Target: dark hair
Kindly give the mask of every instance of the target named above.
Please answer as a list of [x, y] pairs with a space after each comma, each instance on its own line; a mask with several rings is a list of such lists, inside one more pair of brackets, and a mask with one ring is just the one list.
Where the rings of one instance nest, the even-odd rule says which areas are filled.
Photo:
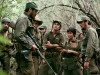
[[[28, 12], [30, 8], [26, 8], [25, 11], [26, 12]], [[34, 10], [36, 9], [32, 8], [30, 9]]]
[[[92, 22], [88, 21], [88, 25], [91, 25], [91, 23]], [[84, 22], [87, 22], [87, 20], [84, 20]]]
[[71, 28], [68, 29], [67, 32], [72, 32], [74, 34], [74, 38], [76, 34], [76, 29], [71, 27]]

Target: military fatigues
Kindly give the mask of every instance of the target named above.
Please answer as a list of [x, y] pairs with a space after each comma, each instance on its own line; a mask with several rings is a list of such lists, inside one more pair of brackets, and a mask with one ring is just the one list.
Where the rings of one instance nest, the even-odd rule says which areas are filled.
[[[0, 43], [0, 49], [2, 53], [0, 53], [0, 61], [2, 65], [3, 69], [2, 67], [3, 71], [7, 72], [7, 74], [10, 74], [10, 56], [11, 58], [10, 52], [12, 51], [13, 47], [14, 46], [7, 45], [4, 43]], [[8, 37], [11, 41], [11, 33], [8, 33], [7, 38], [8, 40]], [[5, 32], [2, 32], [1, 30], [0, 34], [3, 36]], [[5, 37], [4, 36], [4, 38], [5, 38]]]
[[[39, 54], [37, 52], [33, 52], [32, 54], [34, 66], [35, 71], [35, 75], [38, 75], [38, 72], [40, 60]], [[40, 47], [42, 45], [41, 40], [42, 40], [41, 36], [42, 37], [41, 33], [37, 30], [34, 32], [36, 32], [34, 36], [35, 36], [36, 41], [39, 45]]]
[[17, 54], [16, 55], [16, 60], [18, 64], [17, 73], [19, 75], [34, 75], [34, 68], [32, 56], [32, 50], [31, 49], [33, 44], [31, 39], [27, 36], [25, 35], [27, 35], [26, 32], [29, 31], [32, 35], [33, 33], [33, 26], [29, 19], [29, 16], [25, 13], [21, 15], [18, 19], [16, 23], [15, 34], [15, 39], [17, 40], [16, 49], [17, 50], [18, 50]]
[[[98, 45], [99, 40], [98, 42], [98, 36], [95, 29], [93, 29], [90, 25], [86, 31], [85, 38], [83, 40], [82, 49], [82, 53], [84, 58], [84, 62], [87, 62], [85, 61], [89, 62], [89, 68], [88, 69], [84, 69], [84, 75], [97, 75], [98, 71], [98, 69], [95, 62], [96, 59], [95, 56], [96, 51], [98, 51], [98, 47], [99, 43]], [[90, 74], [85, 74], [88, 73]], [[87, 70], [88, 70], [88, 71], [87, 72]]]
[[[82, 75], [82, 68], [81, 70], [82, 66], [81, 65], [82, 63], [79, 57], [72, 53], [64, 53], [66, 52], [62, 53], [62, 64], [64, 71], [64, 75]], [[70, 49], [68, 50], [73, 50], [79, 52], [80, 54], [81, 51], [79, 43], [78, 45], [79, 41], [75, 39], [71, 40], [73, 41], [68, 40], [70, 41], [66, 42], [64, 47], [66, 50]]]
[[[56, 73], [58, 73], [60, 68], [60, 61], [61, 63], [60, 59], [59, 55], [60, 57], [60, 52], [56, 50], [53, 48], [48, 48], [50, 49], [47, 48], [45, 52], [45, 58], [46, 58], [48, 62]], [[51, 44], [58, 44], [59, 46], [63, 46], [64, 42], [64, 39], [62, 34], [60, 33], [58, 33], [54, 38], [52, 31], [48, 32], [50, 33], [45, 34], [44, 41], [45, 45], [47, 41], [50, 41]], [[40, 65], [39, 75], [50, 75], [48, 74], [53, 75], [52, 71], [51, 70], [47, 64], [45, 63]], [[51, 73], [52, 73], [52, 74], [51, 74]]]

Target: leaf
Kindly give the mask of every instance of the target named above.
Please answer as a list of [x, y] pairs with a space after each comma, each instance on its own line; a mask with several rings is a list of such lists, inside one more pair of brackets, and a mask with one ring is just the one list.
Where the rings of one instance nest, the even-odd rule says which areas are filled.
[[8, 75], [8, 74], [2, 71], [0, 71], [0, 75]]
[[10, 45], [10, 40], [8, 38], [4, 38], [1, 34], [0, 37], [0, 43], [3, 43], [7, 45]]

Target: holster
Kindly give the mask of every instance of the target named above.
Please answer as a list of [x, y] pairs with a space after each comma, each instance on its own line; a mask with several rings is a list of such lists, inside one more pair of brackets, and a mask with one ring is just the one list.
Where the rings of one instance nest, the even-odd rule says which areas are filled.
[[21, 50], [21, 52], [24, 56], [24, 57], [27, 61], [29, 58], [29, 56], [30, 50]]

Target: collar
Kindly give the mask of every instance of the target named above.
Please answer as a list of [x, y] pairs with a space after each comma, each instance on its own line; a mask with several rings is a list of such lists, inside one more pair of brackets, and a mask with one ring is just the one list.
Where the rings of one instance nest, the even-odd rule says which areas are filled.
[[86, 33], [90, 27], [91, 29], [91, 26], [87, 26], [89, 27], [86, 29]]

